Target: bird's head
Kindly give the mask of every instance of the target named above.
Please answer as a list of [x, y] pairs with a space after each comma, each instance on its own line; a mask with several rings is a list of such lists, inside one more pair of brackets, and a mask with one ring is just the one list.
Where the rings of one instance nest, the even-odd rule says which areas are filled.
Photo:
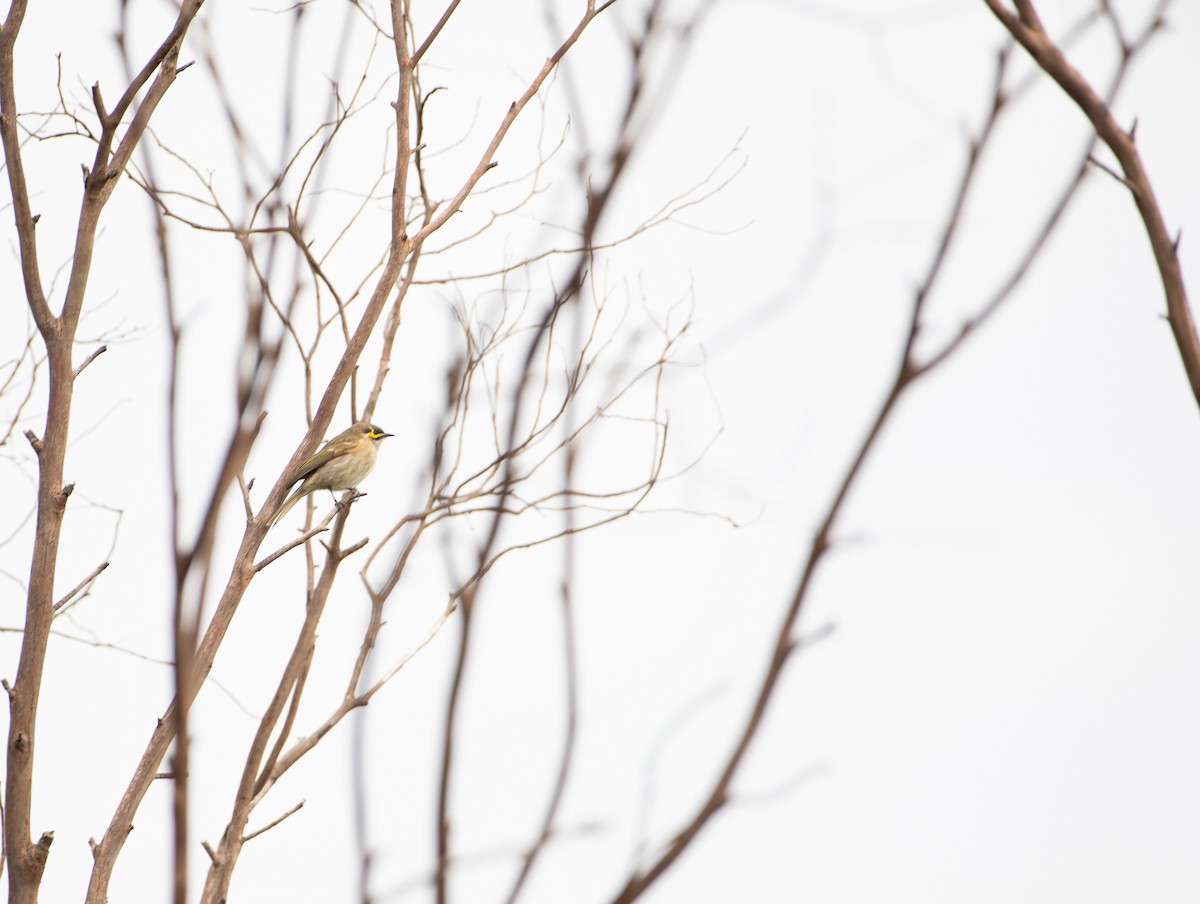
[[365, 436], [371, 440], [378, 443], [384, 439], [393, 435], [372, 424], [364, 424], [362, 429]]

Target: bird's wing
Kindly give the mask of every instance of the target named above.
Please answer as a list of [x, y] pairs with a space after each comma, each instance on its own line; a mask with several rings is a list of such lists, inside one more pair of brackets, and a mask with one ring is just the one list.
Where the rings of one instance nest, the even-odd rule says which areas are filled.
[[294, 476], [292, 483], [306, 478], [321, 467], [334, 459], [345, 455], [349, 450], [346, 445], [332, 441], [302, 464]]

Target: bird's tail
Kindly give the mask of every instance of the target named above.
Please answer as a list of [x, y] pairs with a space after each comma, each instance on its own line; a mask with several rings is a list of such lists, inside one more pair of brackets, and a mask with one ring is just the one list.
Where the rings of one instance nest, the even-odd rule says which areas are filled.
[[272, 527], [276, 525], [299, 500], [303, 495], [301, 491], [304, 487], [298, 487], [282, 505], [272, 520]]

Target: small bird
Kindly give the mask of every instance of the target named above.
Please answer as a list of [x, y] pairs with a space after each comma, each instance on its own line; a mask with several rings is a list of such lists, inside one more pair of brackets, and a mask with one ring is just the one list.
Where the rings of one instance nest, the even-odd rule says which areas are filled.
[[296, 473], [291, 482], [304, 480], [283, 504], [272, 521], [273, 526], [302, 498], [318, 490], [327, 489], [331, 491], [355, 488], [374, 468], [380, 442], [385, 438], [393, 435], [368, 422], [360, 421], [326, 443], [323, 448], [304, 463]]

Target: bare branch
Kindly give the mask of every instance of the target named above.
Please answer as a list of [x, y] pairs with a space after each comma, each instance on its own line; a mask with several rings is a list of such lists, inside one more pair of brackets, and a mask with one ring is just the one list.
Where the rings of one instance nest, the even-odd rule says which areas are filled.
[[109, 567], [110, 562], [106, 561], [99, 565], [70, 591], [53, 605], [56, 613], [64, 611], [70, 601], [91, 584], [103, 571]]
[[306, 802], [305, 800], [301, 800], [278, 817], [263, 827], [245, 835], [241, 842], [244, 844], [258, 837], [268, 831], [276, 827], [303, 808]]
[[[1193, 395], [1200, 405], [1200, 337], [1196, 330], [1176, 249], [1134, 139], [1134, 127], [1127, 131], [1118, 124], [1109, 105], [1065, 56], [1043, 27], [1031, 0], [1018, 0], [1016, 17], [998, 0], [983, 0], [994, 15], [1029, 54], [1041, 69], [1055, 81], [1088, 119], [1099, 138], [1115, 155], [1123, 173], [1123, 182], [1131, 192], [1153, 251], [1167, 305], [1167, 315]], [[1161, 1], [1152, 15], [1144, 40], [1159, 29], [1166, 3]], [[1136, 46], [1123, 41], [1124, 58], [1131, 56]], [[1114, 22], [1114, 28], [1120, 36], [1120, 26]]]
[[[994, 131], [996, 121], [1005, 106], [1004, 73], [1006, 57], [1002, 55], [980, 138], [969, 144], [966, 163], [929, 266], [914, 295], [899, 363], [885, 398], [837, 486], [829, 506], [825, 509], [803, 562], [799, 578], [776, 635], [772, 654], [759, 684], [755, 702], [717, 779], [693, 814], [658, 854], [632, 871], [625, 885], [613, 899], [613, 904], [631, 904], [671, 867], [717, 814], [730, 803], [733, 783], [778, 689], [782, 672], [794, 653], [806, 645], [795, 633], [815, 574], [829, 547], [845, 501], [901, 398], [915, 383], [916, 379], [944, 363], [959, 349], [967, 331], [952, 340], [922, 366], [913, 358], [925, 304], [934, 287], [958, 231], [962, 213], [975, 182], [982, 153]], [[1018, 263], [1015, 273], [1006, 282], [1007, 289], [982, 310], [981, 323], [1009, 293], [1029, 266], [1029, 257]], [[1060, 220], [1062, 210], [1057, 206], [1032, 244], [1030, 254], [1036, 254], [1044, 245], [1049, 233]], [[1074, 177], [1063, 194], [1063, 206], [1073, 196], [1081, 175]]]
[[73, 372], [73, 376], [77, 378], [83, 370], [99, 356], [108, 350], [108, 345], [101, 345], [86, 358]]
[[31, 211], [27, 181], [25, 176], [17, 127], [18, 112], [15, 95], [14, 64], [14, 47], [22, 25], [27, 5], [26, 0], [13, 0], [7, 17], [0, 31], [0, 141], [3, 147], [11, 194], [27, 302], [39, 330], [47, 342], [53, 341], [58, 329], [57, 322], [48, 305], [43, 291], [37, 255], [35, 219]]

